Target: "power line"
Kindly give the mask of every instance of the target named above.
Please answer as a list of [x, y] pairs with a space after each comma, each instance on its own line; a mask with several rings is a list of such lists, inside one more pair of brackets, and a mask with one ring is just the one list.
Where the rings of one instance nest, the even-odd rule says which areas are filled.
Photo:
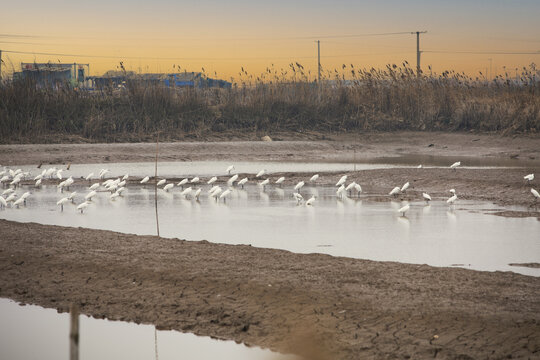
[[[121, 60], [126, 59], [139, 60], [137, 59], [154, 60], [228, 60], [255, 60], [260, 59], [264, 60], [279, 59], [295, 59], [312, 58], [312, 56], [297, 56], [275, 57], [237, 57], [207, 58], [203, 57], [199, 58], [195, 57], [191, 58], [173, 57], [151, 57], [123, 56], [101, 55], [75, 54], [58, 53], [38, 52], [32, 52], [8, 50], [2, 50], [6, 53], [10, 53], [32, 55], [40, 55], [53, 56], [70, 57], [93, 58], [100, 58], [119, 59]], [[372, 55], [385, 55], [411, 53], [409, 52], [403, 52], [398, 52], [376, 53], [371, 52], [352, 54], [328, 55], [320, 57], [328, 58], [350, 57]]]
[[540, 55], [540, 51], [534, 52], [520, 52], [498, 51], [464, 51], [442, 50], [424, 50], [422, 52], [433, 53], [437, 53], [460, 54], [469, 54], [492, 55]]

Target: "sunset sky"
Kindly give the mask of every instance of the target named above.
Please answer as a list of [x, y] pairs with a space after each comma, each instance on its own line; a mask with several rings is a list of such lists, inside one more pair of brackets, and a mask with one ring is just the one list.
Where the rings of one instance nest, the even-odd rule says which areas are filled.
[[[386, 63], [416, 62], [416, 37], [410, 34], [375, 36], [351, 36], [360, 35], [428, 30], [421, 38], [423, 70], [430, 64], [437, 73], [448, 68], [473, 74], [488, 69], [491, 57], [494, 73], [502, 73], [502, 66], [512, 69], [540, 61], [540, 0], [489, 1], [471, 0], [440, 1], [436, 0], [384, 1], [315, 1], [279, 0], [271, 1], [245, 0], [213, 1], [132, 0], [58, 1], [27, 0], [5, 2], [0, 13], [0, 47], [3, 51], [3, 73], [19, 69], [20, 62], [67, 62], [90, 63], [91, 75], [98, 75], [115, 68], [122, 60], [128, 70], [147, 72], [173, 72], [173, 63], [189, 71], [200, 71], [203, 66], [208, 73], [226, 79], [237, 76], [242, 66], [250, 73], [258, 74], [273, 63], [279, 69], [296, 60], [315, 73], [317, 66], [316, 40], [321, 39], [321, 63], [324, 68], [332, 69], [344, 63], [362, 67], [383, 67]], [[37, 53], [91, 55], [95, 57], [77, 56], [41, 55]], [[490, 52], [512, 52], [533, 54], [486, 54]], [[483, 55], [458, 52], [487, 52]], [[29, 52], [20, 55], [9, 51]]]

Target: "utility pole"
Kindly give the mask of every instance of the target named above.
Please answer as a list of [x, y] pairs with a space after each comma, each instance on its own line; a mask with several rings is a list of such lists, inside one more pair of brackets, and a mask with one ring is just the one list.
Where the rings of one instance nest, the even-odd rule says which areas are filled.
[[317, 40], [318, 50], [318, 84], [320, 84], [321, 78], [321, 71], [320, 54], [320, 40]]
[[421, 68], [420, 61], [421, 57], [420, 44], [420, 34], [423, 34], [428, 32], [426, 31], [418, 31], [414, 32], [411, 32], [411, 34], [416, 34], [417, 38], [417, 76], [420, 77], [421, 73]]

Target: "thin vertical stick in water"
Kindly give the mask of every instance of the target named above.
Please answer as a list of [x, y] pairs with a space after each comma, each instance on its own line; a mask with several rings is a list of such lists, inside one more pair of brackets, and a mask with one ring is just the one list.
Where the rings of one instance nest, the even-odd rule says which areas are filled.
[[154, 181], [155, 187], [155, 208], [156, 222], [157, 234], [158, 238], [160, 236], [159, 227], [158, 211], [157, 198], [157, 181], [158, 183], [157, 175], [158, 163], [159, 143], [159, 131], [157, 135], [156, 145], [156, 149], [155, 170], [155, 183]]
[[73, 304], [70, 307], [70, 360], [79, 360], [79, 311], [77, 305]]
[[155, 360], [158, 360], [158, 352], [157, 335], [157, 329], [158, 328], [154, 327], [155, 332], [154, 333], [155, 337], [154, 341], [155, 339]]

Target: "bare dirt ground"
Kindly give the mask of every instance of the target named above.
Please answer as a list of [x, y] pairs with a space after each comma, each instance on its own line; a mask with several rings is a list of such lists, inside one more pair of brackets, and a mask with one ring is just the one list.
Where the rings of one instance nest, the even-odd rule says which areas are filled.
[[[389, 359], [414, 358], [461, 359], [540, 358], [540, 279], [507, 272], [487, 272], [342, 258], [317, 254], [305, 255], [276, 250], [130, 235], [105, 231], [0, 221], [0, 296], [66, 311], [71, 303], [79, 303], [84, 313], [92, 316], [154, 324], [163, 329], [173, 329], [237, 341], [303, 355], [310, 359]], [[540, 139], [521, 137], [513, 138], [473, 134], [392, 133], [331, 137], [324, 141], [173, 143], [160, 144], [160, 161], [222, 160], [235, 161], [375, 161], [379, 158], [413, 161], [447, 164], [461, 160], [472, 165], [521, 166], [502, 169], [474, 169], [408, 168], [361, 171], [344, 173], [362, 185], [367, 200], [388, 201], [387, 193], [392, 187], [410, 181], [411, 187], [401, 198], [417, 201], [424, 190], [436, 198], [447, 198], [450, 186], [457, 190], [460, 199], [488, 200], [501, 205], [523, 205], [527, 210], [500, 209], [493, 213], [505, 216], [540, 216], [533, 202], [529, 187], [537, 186], [540, 175]], [[0, 145], [0, 165], [154, 161], [156, 144], [124, 144]], [[305, 173], [286, 173], [272, 176], [286, 175], [286, 186], [307, 178]], [[321, 175], [321, 184], [333, 184], [342, 173]], [[523, 176], [531, 172], [539, 174], [531, 186], [524, 183]]]
[[11, 222], [0, 220], [0, 296], [66, 311], [71, 303], [79, 303], [84, 313], [97, 317], [155, 324], [159, 329], [172, 329], [239, 341], [276, 350], [304, 355], [310, 359], [466, 359], [539, 358], [540, 352], [540, 279], [507, 272], [481, 272], [455, 268], [436, 268], [431, 266], [360, 260], [316, 254], [296, 254], [285, 251], [122, 234], [106, 231]]
[[[379, 157], [417, 156], [419, 160], [428, 160], [430, 156], [449, 157], [448, 161], [471, 158], [475, 165], [480, 165], [477, 161], [483, 161], [484, 166], [494, 159], [500, 164], [540, 165], [540, 137], [504, 137], [497, 135], [486, 135], [454, 133], [394, 132], [365, 134], [325, 136], [325, 140], [292, 140], [267, 142], [255, 141], [190, 142], [160, 143], [160, 161], [228, 160], [233, 161], [330, 161], [348, 162], [354, 160], [361, 161], [376, 161]], [[155, 143], [111, 143], [109, 144], [44, 144], [0, 145], [0, 165], [91, 163], [155, 161]]]

